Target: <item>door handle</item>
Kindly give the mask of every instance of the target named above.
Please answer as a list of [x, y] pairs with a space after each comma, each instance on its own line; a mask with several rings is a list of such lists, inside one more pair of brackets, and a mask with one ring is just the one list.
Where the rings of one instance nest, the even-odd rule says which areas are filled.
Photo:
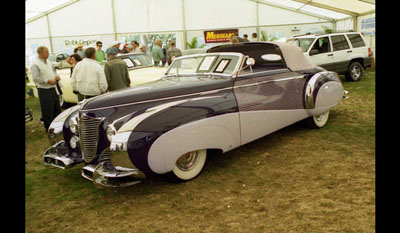
[[333, 56], [333, 54], [329, 54], [326, 56]]
[[351, 53], [352, 51], [353, 50], [349, 50], [348, 52], [347, 50], [347, 53]]

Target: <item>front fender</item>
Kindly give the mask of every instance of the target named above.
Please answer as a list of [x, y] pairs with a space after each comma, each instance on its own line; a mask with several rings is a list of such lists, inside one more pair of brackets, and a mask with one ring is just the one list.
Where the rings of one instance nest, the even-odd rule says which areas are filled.
[[[206, 122], [213, 122], [206, 120], [218, 117], [215, 119], [230, 119], [230, 122], [235, 121], [237, 129], [239, 126], [237, 103], [231, 89], [218, 93], [179, 100], [154, 106], [132, 118], [118, 129], [112, 141], [110, 149], [115, 151], [122, 150], [128, 150], [129, 158], [136, 168], [148, 175], [165, 173], [170, 167], [170, 165], [166, 168], [155, 168], [159, 166], [164, 167], [164, 157], [170, 158], [174, 165], [175, 156], [180, 156], [182, 149], [171, 151], [170, 153], [175, 155], [159, 155], [155, 154], [155, 158], [149, 159], [150, 149], [155, 142], [169, 143], [169, 135], [175, 135], [174, 147], [181, 147], [187, 149], [196, 149], [200, 147], [215, 148], [220, 148], [217, 143], [222, 137], [226, 137], [228, 146], [222, 147], [223, 151], [227, 151], [229, 146], [234, 147], [239, 144], [237, 139], [227, 139], [233, 137], [232, 134], [236, 135], [236, 131], [232, 133], [229, 132], [217, 134], [220, 137], [215, 137], [211, 135], [206, 135], [207, 131], [204, 126], [211, 132], [216, 132], [228, 130], [220, 127], [224, 123], [207, 125]], [[204, 142], [203, 145], [194, 142], [204, 141], [204, 137], [212, 138], [213, 144]], [[155, 150], [160, 150], [165, 146], [156, 146]], [[230, 118], [221, 116], [233, 114]], [[232, 121], [233, 116], [237, 117]], [[200, 131], [195, 133], [195, 129]], [[189, 143], [193, 147], [188, 147]], [[201, 125], [197, 122], [203, 122]], [[190, 131], [185, 133], [186, 129]]]
[[219, 149], [225, 152], [240, 146], [240, 132], [239, 113], [230, 113], [200, 120], [173, 129], [158, 137], [152, 145], [148, 153], [148, 163], [151, 170], [158, 174], [163, 174], [172, 171], [177, 160], [180, 156], [188, 152], [204, 149]]
[[64, 123], [67, 118], [72, 114], [77, 112], [78, 109], [79, 111], [80, 105], [76, 105], [72, 107], [67, 109], [59, 114], [52, 122], [49, 127], [49, 129], [52, 128], [54, 129], [54, 133], [57, 134], [63, 133], [62, 132]]

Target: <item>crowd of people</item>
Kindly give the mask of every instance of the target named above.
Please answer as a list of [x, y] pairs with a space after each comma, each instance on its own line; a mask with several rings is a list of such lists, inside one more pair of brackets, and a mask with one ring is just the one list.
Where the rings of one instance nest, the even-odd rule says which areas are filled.
[[[137, 53], [143, 53], [152, 61], [154, 66], [161, 66], [170, 65], [174, 59], [182, 55], [181, 50], [176, 47], [175, 41], [169, 40], [165, 45], [160, 39], [156, 39], [150, 52], [144, 44], [140, 44], [136, 41], [132, 41], [121, 48], [121, 42], [117, 41], [110, 43], [106, 51], [103, 50], [103, 44], [100, 40], [96, 42], [96, 48], [90, 47], [84, 49], [82, 43], [78, 43], [72, 55], [68, 57], [67, 62], [71, 65], [70, 70], [71, 86], [79, 101], [99, 95], [109, 91], [115, 91], [130, 87], [130, 79], [127, 64], [120, 59], [117, 59], [118, 54]], [[38, 59], [31, 67], [32, 78], [35, 83], [37, 88], [44, 126], [47, 131], [51, 123], [56, 116], [61, 113], [61, 109], [58, 96], [62, 94], [59, 84], [60, 77], [52, 66], [51, 62], [47, 60], [49, 56], [49, 49], [43, 45], [37, 48]], [[258, 41], [257, 33], [252, 33], [252, 38], [248, 40], [248, 35], [244, 33], [243, 38], [236, 36], [230, 38], [231, 43]], [[99, 64], [105, 63], [103, 67]]]
[[[161, 39], [156, 39], [151, 52], [147, 50], [146, 45], [140, 44], [136, 41], [126, 44], [120, 50], [121, 42], [117, 41], [110, 43], [106, 51], [103, 50], [103, 44], [100, 40], [96, 42], [96, 47], [89, 47], [84, 49], [82, 43], [78, 43], [73, 53], [67, 58], [67, 62], [71, 65], [70, 72], [71, 86], [79, 101], [97, 96], [106, 92], [120, 90], [129, 87], [131, 82], [129, 75], [127, 64], [122, 60], [117, 58], [118, 54], [137, 53], [143, 53], [152, 61], [154, 66], [159, 66], [170, 65], [173, 59], [182, 55], [181, 51], [177, 48], [174, 41], [169, 40], [167, 46], [163, 46]], [[59, 84], [60, 77], [48, 59], [49, 55], [48, 47], [43, 46], [39, 46], [36, 51], [38, 55], [38, 59], [31, 67], [32, 78], [37, 88], [42, 116], [41, 121], [43, 122], [46, 132], [54, 118], [61, 112], [59, 97], [62, 93]], [[103, 68], [100, 64], [104, 64]]]

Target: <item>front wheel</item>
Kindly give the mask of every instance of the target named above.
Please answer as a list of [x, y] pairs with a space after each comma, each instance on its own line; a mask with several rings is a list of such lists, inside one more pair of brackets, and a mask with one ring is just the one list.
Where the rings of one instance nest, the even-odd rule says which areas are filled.
[[321, 128], [325, 126], [326, 125], [329, 118], [329, 110], [325, 112], [318, 116], [313, 116], [307, 119], [307, 123], [310, 128]]
[[207, 151], [205, 148], [204, 150], [200, 150], [189, 152], [179, 157], [175, 164], [174, 168], [172, 172], [175, 177], [176, 177], [178, 181], [188, 181], [192, 179], [193, 179], [199, 175], [203, 168], [207, 157]]

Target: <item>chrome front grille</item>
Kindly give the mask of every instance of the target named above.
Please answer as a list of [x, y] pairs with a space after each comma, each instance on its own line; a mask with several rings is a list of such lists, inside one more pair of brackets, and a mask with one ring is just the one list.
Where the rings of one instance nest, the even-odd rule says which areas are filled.
[[82, 152], [82, 156], [85, 162], [89, 163], [92, 162], [95, 157], [97, 149], [98, 144], [99, 130], [99, 126], [104, 118], [94, 118], [90, 117], [85, 114], [82, 114], [79, 125], [80, 142]]

